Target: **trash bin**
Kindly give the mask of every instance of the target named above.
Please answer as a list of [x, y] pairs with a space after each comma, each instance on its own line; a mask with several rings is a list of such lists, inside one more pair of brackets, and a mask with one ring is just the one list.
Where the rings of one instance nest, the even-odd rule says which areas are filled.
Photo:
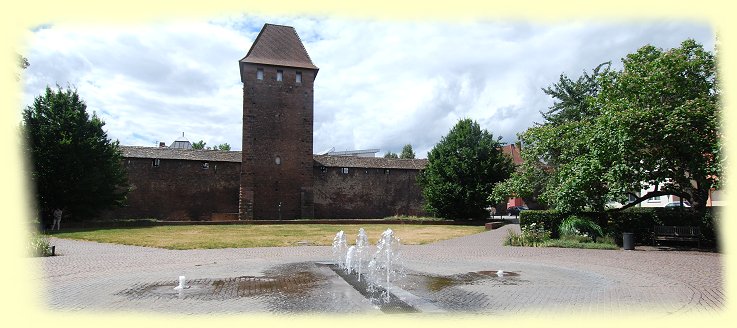
[[623, 234], [623, 249], [626, 250], [634, 250], [635, 246], [634, 245], [634, 235], [635, 234], [626, 232], [624, 233]]

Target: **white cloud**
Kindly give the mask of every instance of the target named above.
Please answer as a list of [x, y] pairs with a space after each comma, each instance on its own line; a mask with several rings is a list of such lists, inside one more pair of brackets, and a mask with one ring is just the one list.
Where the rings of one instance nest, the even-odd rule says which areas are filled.
[[202, 22], [116, 27], [94, 26], [50, 26], [30, 32], [28, 59], [32, 65], [25, 71], [25, 104], [30, 105], [34, 97], [42, 93], [46, 85], [75, 85], [91, 111], [95, 111], [105, 120], [109, 136], [126, 145], [154, 145], [158, 141], [170, 143], [184, 132], [191, 141], [204, 140], [210, 145], [227, 142], [235, 149], [241, 149], [242, 86], [239, 78], [237, 61], [245, 55], [264, 22], [295, 26], [313, 61], [320, 69], [315, 84], [314, 152], [318, 152], [334, 147], [339, 150], [373, 148], [398, 152], [405, 143], [411, 143], [419, 156], [423, 157], [460, 118], [472, 118], [495, 135], [511, 143], [517, 134], [541, 119], [539, 114], [553, 102], [540, 90], [556, 81], [561, 73], [574, 77], [602, 62], [611, 61], [617, 65], [621, 57], [648, 43], [664, 48], [677, 47], [685, 38], [694, 38], [708, 49], [713, 49], [713, 32], [710, 26], [689, 22], [643, 21], [595, 22], [580, 21], [546, 25], [519, 21], [460, 23], [376, 21], [313, 17], [257, 17], [242, 15]]

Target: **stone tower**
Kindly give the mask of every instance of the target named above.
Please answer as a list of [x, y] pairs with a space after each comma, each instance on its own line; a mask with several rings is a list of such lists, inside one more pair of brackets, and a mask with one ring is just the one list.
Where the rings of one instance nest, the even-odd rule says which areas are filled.
[[240, 176], [239, 218], [243, 220], [312, 218], [314, 214], [313, 190], [313, 82], [319, 69], [313, 64], [300, 39], [293, 27], [269, 24], [265, 24], [245, 57], [239, 61], [240, 74], [243, 85], [243, 119], [242, 164]]

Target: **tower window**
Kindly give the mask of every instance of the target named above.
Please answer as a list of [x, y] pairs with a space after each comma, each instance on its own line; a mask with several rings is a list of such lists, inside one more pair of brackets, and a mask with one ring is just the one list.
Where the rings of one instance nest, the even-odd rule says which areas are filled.
[[282, 81], [283, 79], [283, 71], [281, 70], [277, 70], [277, 75], [276, 80], [278, 81]]
[[341, 168], [341, 172], [344, 174], [348, 174], [349, 170], [348, 168]]
[[264, 76], [264, 72], [262, 68], [258, 68], [260, 69], [257, 69], [257, 79], [259, 80], [263, 80]]
[[153, 159], [152, 164], [153, 167], [159, 167], [160, 165], [160, 159], [156, 158], [158, 159]]
[[302, 73], [300, 72], [296, 72], [296, 83], [302, 83]]

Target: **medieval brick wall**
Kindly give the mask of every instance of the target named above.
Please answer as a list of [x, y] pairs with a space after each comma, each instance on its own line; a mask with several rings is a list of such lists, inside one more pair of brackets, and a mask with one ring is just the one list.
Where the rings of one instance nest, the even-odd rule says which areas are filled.
[[[245, 214], [243, 219], [284, 219], [311, 218], [314, 213], [312, 206], [312, 156], [313, 128], [313, 83], [315, 71], [296, 68], [242, 63], [242, 75], [244, 80], [243, 119], [243, 137], [241, 209]], [[263, 69], [263, 79], [257, 79], [257, 69]], [[282, 72], [282, 81], [277, 81], [277, 70]], [[296, 82], [296, 74], [301, 73], [301, 83]]]
[[[128, 179], [133, 190], [129, 193], [126, 206], [107, 213], [101, 217], [111, 219], [154, 218], [165, 220], [210, 220], [213, 213], [237, 213], [240, 163], [234, 162], [221, 162], [172, 159], [160, 159], [158, 168], [154, 166], [153, 159], [147, 158], [125, 158], [122, 163], [128, 174]], [[203, 163], [207, 163], [207, 168], [203, 168]]]
[[[396, 215], [425, 216], [429, 215], [423, 210], [423, 200], [420, 188], [416, 181], [419, 170], [401, 169], [361, 168], [319, 167], [314, 168], [314, 198], [315, 218], [324, 219], [381, 218]], [[348, 173], [343, 173], [346, 168]]]

